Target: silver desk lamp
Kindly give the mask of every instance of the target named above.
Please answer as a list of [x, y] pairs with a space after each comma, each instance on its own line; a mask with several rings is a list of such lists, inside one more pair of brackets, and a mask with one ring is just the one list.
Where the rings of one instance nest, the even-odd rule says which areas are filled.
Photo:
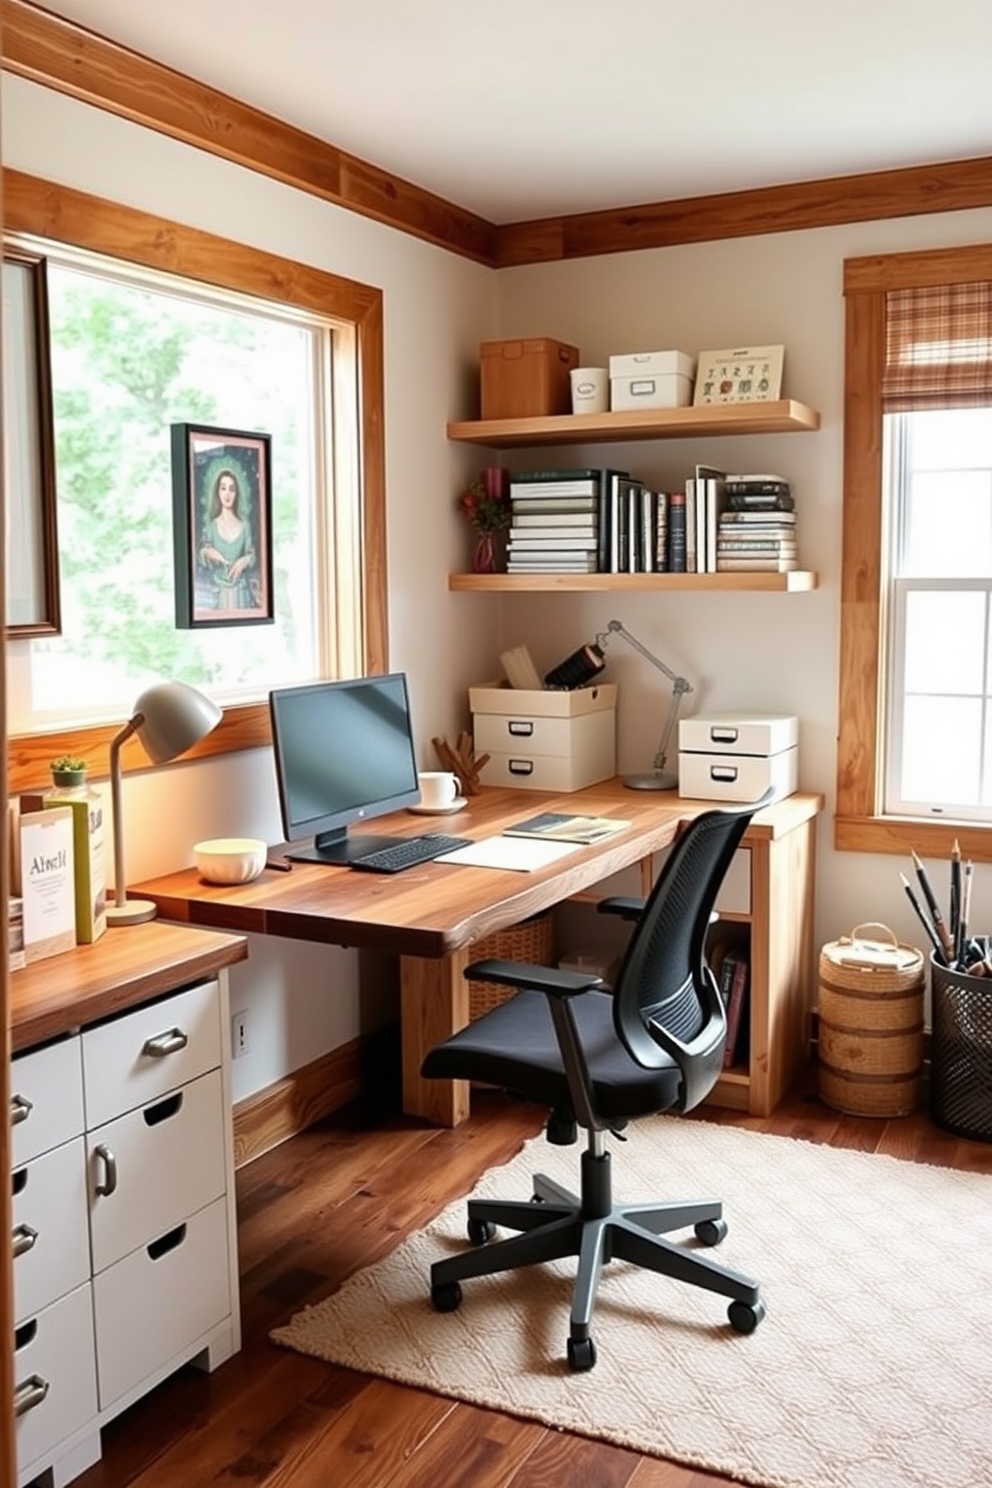
[[156, 917], [157, 907], [151, 900], [129, 900], [127, 896], [121, 794], [120, 748], [132, 735], [137, 735], [150, 759], [157, 764], [167, 763], [185, 752], [213, 730], [222, 717], [222, 710], [211, 700], [184, 682], [169, 681], [153, 685], [139, 696], [131, 719], [111, 742], [109, 753], [114, 845], [114, 903], [107, 908], [108, 926], [140, 923]]
[[604, 651], [613, 635], [620, 635], [637, 651], [672, 682], [672, 699], [668, 716], [654, 760], [652, 773], [623, 776], [623, 783], [627, 788], [647, 790], [662, 790], [675, 788], [678, 783], [677, 774], [666, 771], [668, 752], [677, 721], [683, 695], [694, 691], [687, 679], [675, 673], [626, 629], [619, 620], [609, 620], [606, 631], [598, 633], [592, 645], [585, 645], [545, 676], [545, 683], [552, 687], [576, 688], [591, 680], [605, 665]]

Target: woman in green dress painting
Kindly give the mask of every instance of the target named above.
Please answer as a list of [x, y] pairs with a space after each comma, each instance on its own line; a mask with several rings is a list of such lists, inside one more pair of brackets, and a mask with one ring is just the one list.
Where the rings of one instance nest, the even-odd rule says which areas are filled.
[[251, 586], [250, 575], [256, 564], [255, 546], [249, 522], [242, 510], [241, 488], [236, 474], [229, 468], [223, 468], [215, 478], [199, 554], [200, 562], [207, 568], [217, 592], [216, 609], [220, 611], [241, 611], [255, 608], [256, 602]]

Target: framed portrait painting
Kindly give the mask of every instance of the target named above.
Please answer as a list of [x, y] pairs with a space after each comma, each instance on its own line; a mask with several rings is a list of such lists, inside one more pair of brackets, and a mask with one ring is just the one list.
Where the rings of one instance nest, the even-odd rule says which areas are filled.
[[269, 434], [238, 431], [184, 423], [171, 425], [175, 569], [176, 623], [178, 629], [273, 623], [272, 546], [271, 442]]

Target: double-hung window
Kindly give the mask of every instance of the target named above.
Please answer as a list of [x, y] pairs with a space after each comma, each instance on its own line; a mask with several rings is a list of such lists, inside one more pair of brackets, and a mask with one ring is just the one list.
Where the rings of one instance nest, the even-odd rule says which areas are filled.
[[990, 854], [985, 833], [992, 824], [992, 249], [983, 247], [851, 261], [846, 265], [847, 323], [847, 394], [845, 432], [845, 512], [840, 699], [837, 847], [903, 852], [910, 845], [946, 852], [950, 838], [969, 831], [968, 855], [979, 858]]

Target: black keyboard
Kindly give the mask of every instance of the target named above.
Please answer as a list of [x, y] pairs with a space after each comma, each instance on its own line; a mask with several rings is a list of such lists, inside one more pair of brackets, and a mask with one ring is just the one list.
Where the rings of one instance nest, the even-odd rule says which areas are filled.
[[350, 858], [349, 866], [356, 869], [378, 872], [393, 873], [430, 861], [445, 853], [470, 844], [472, 839], [433, 833], [401, 840], [388, 847]]

